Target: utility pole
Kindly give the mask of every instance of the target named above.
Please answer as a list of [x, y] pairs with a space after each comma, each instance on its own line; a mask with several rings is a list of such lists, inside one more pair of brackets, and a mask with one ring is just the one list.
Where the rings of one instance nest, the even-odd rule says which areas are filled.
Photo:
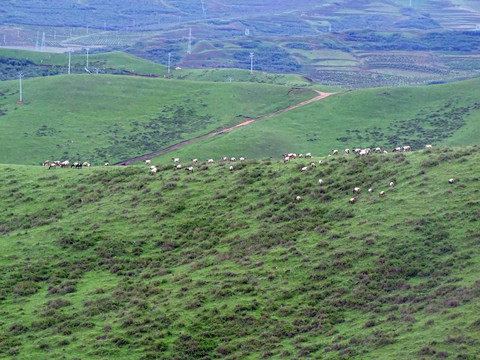
[[171, 57], [171, 53], [168, 53], [168, 74], [170, 74]]
[[71, 50], [72, 49], [68, 48], [68, 74], [69, 76], [71, 73]]
[[187, 54], [191, 54], [191, 47], [192, 35], [192, 31], [190, 26], [189, 31], [189, 36], [188, 41]]
[[22, 91], [22, 80], [23, 74], [21, 73], [19, 73], [19, 80], [20, 86], [20, 90], [19, 95], [20, 93], [19, 102], [17, 103], [21, 103], [23, 102]]
[[86, 68], [88, 68], [89, 64], [89, 49], [87, 46], [86, 51]]
[[251, 52], [250, 55], [251, 65], [251, 69], [250, 74], [254, 75], [253, 74], [253, 64], [254, 52]]

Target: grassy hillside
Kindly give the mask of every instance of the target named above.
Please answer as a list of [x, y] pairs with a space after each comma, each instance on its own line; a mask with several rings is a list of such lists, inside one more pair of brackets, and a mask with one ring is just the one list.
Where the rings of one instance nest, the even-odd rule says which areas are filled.
[[[480, 137], [480, 98], [475, 94], [480, 84], [480, 79], [455, 83], [424, 87], [368, 89], [336, 94], [324, 99], [265, 120], [256, 122], [228, 133], [203, 139], [174, 151], [174, 155], [185, 158], [231, 156], [241, 153], [249, 157], [260, 157], [271, 156], [275, 158], [286, 152], [291, 152], [295, 149], [304, 153], [328, 154], [332, 148], [360, 148], [380, 146], [388, 150], [406, 143], [418, 150], [428, 143], [439, 145], [469, 145], [478, 144]], [[170, 158], [173, 153], [168, 153], [163, 157]]]
[[[160, 172], [150, 177], [145, 166], [48, 170], [40, 166], [0, 165], [0, 229], [0, 350], [3, 358], [32, 359], [192, 359], [205, 358], [252, 359], [264, 358], [381, 359], [473, 359], [480, 356], [479, 277], [479, 182], [480, 150], [478, 146], [363, 157], [345, 156], [311, 159], [318, 165], [301, 174], [300, 168], [311, 161], [299, 159], [288, 164], [267, 160], [253, 160], [234, 164], [235, 171], [228, 171], [229, 164], [197, 165], [193, 174], [173, 170], [171, 162], [157, 163]], [[361, 189], [355, 204], [348, 202], [356, 185]], [[377, 196], [381, 190], [387, 191], [384, 197]]]
[[101, 164], [105, 161], [115, 162], [157, 150], [170, 144], [206, 133], [222, 126], [232, 126], [243, 121], [245, 117], [258, 117], [300, 102], [316, 95], [312, 90], [291, 91], [290, 87], [261, 84], [196, 82], [105, 75], [99, 76], [86, 74], [24, 79], [23, 84], [23, 104], [16, 104], [19, 97], [18, 81], [0, 82], [0, 126], [3, 130], [0, 134], [0, 163], [36, 164], [47, 159], [66, 159]]

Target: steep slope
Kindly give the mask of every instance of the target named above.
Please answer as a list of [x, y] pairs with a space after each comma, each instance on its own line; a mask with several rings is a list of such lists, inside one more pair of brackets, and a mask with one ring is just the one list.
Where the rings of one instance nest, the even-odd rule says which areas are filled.
[[[119, 359], [276, 358], [434, 359], [475, 358], [480, 356], [479, 280], [479, 179], [480, 151], [479, 146], [408, 153], [298, 159], [287, 164], [269, 160], [195, 165], [194, 172], [174, 171], [171, 163], [157, 163], [157, 175], [148, 175], [146, 166], [49, 170], [41, 167], [1, 165], [0, 173], [0, 225], [0, 314], [0, 351], [11, 358], [32, 359], [114, 358]], [[349, 204], [354, 186], [361, 187], [355, 203]], [[302, 173], [299, 169], [312, 161], [318, 165]]]

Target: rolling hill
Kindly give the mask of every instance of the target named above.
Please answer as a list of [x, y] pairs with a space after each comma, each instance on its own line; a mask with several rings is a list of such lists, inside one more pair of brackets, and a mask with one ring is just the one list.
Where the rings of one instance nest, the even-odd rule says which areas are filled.
[[[223, 358], [227, 359], [290, 358], [354, 359], [473, 359], [480, 356], [479, 279], [479, 184], [480, 149], [476, 146], [456, 148], [437, 147], [432, 150], [393, 154], [374, 154], [366, 157], [344, 156], [297, 159], [287, 164], [266, 158], [233, 164], [235, 171], [228, 171], [230, 164], [196, 165], [193, 174], [174, 170], [171, 162], [157, 162], [157, 175], [148, 175], [146, 166], [106, 167], [49, 170], [40, 166], [0, 165], [0, 232], [2, 236], [0, 243], [0, 351], [5, 358], [32, 359], [174, 359]], [[355, 204], [348, 203], [354, 186], [361, 187]], [[318, 165], [301, 174], [300, 168], [312, 161]]]
[[27, 79], [23, 81], [23, 104], [18, 104], [18, 81], [0, 82], [0, 106], [1, 112], [0, 125], [3, 130], [0, 136], [2, 151], [0, 155], [0, 163], [34, 164], [41, 163], [47, 158], [66, 158], [102, 164], [106, 161], [114, 162], [157, 150], [170, 144], [206, 133], [227, 125], [233, 126], [250, 117], [256, 117], [276, 111], [314, 97], [317, 93], [308, 89], [293, 89], [289, 87], [263, 84], [198, 82], [124, 76], [103, 75], [86, 75], [55, 76]]

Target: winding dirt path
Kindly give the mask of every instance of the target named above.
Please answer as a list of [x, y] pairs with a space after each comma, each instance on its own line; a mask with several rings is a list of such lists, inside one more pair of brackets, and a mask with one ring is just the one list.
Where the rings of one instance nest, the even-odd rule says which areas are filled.
[[318, 95], [315, 97], [297, 104], [277, 111], [257, 118], [249, 119], [241, 123], [229, 128], [225, 128], [202, 135], [180, 142], [157, 151], [151, 153], [138, 156], [133, 158], [118, 162], [112, 165], [127, 165], [137, 161], [140, 161], [152, 158], [163, 154], [174, 149], [184, 146], [197, 140], [231, 131], [240, 127], [245, 126], [256, 121], [257, 121], [273, 117], [277, 115], [291, 110], [311, 103], [325, 98], [336, 93], [327, 93], [314, 90]]

